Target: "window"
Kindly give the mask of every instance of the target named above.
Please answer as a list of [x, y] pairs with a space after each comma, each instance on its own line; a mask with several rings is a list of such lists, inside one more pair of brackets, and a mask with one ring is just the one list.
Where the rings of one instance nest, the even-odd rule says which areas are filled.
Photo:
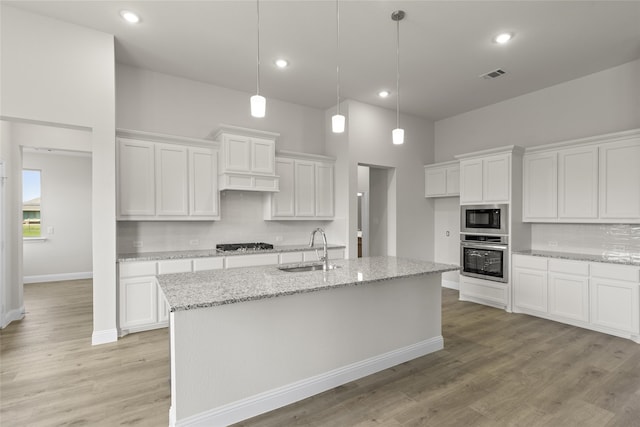
[[41, 237], [41, 170], [29, 170], [25, 169], [23, 172], [23, 238], [37, 238]]

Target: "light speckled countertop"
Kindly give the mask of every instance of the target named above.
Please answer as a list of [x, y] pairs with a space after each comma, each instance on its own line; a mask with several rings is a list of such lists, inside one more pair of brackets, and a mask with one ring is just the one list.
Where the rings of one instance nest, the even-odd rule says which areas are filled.
[[191, 273], [166, 274], [157, 276], [160, 287], [164, 293], [171, 311], [187, 310], [268, 298], [340, 287], [357, 285], [399, 278], [459, 270], [459, 266], [392, 257], [369, 257], [349, 260], [337, 260], [331, 263], [339, 268], [325, 272], [321, 270], [317, 271], [295, 273], [280, 271], [277, 266], [268, 266], [214, 270]]
[[[238, 251], [222, 252], [214, 249], [179, 251], [150, 252], [140, 253], [118, 254], [118, 262], [148, 261], [191, 258], [210, 257], [235, 256], [245, 255], [270, 253], [299, 252], [318, 249], [322, 251], [322, 247], [316, 246], [311, 248], [307, 245], [283, 245], [281, 246], [275, 246], [270, 250], [258, 250]], [[329, 244], [327, 249], [344, 249], [345, 245], [339, 245]]]
[[616, 264], [635, 266], [640, 266], [640, 255], [619, 256], [619, 257], [586, 254], [563, 252], [533, 250], [517, 250], [512, 253], [517, 254], [542, 257], [581, 261], [596, 262]]

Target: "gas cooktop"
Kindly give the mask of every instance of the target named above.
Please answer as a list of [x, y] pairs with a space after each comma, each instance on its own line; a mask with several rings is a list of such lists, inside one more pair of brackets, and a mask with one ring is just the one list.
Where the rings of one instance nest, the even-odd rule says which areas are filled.
[[258, 242], [256, 243], [238, 243], [216, 244], [216, 251], [227, 252], [237, 252], [250, 251], [269, 250], [273, 249], [274, 245], [262, 242]]

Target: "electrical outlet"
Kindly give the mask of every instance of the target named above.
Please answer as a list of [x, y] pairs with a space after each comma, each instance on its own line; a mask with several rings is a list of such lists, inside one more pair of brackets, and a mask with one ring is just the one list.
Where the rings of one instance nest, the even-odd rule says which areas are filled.
[[551, 247], [557, 247], [558, 243], [557, 241], [549, 241], [548, 244]]
[[142, 248], [143, 246], [143, 241], [134, 241], [133, 244], [134, 248]]
[[199, 244], [199, 240], [197, 239], [193, 239], [189, 241], [189, 244], [192, 246], [198, 246]]
[[282, 242], [283, 240], [283, 236], [275, 236], [275, 241], [278, 242]]
[[450, 236], [450, 231], [447, 230], [445, 233], [445, 236], [448, 237]]
[[54, 234], [54, 227], [52, 226], [48, 226], [47, 229], [47, 234], [52, 235]]

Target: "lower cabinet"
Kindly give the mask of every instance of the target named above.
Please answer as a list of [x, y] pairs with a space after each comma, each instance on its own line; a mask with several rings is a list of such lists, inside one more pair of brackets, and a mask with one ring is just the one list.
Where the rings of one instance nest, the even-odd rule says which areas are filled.
[[481, 279], [460, 275], [460, 287], [459, 296], [460, 300], [465, 301], [477, 302], [483, 304], [505, 309], [510, 312], [510, 297], [508, 285], [505, 283]]
[[158, 299], [158, 289], [157, 280], [155, 276], [127, 278], [120, 278], [120, 327], [121, 331], [134, 332], [143, 330], [152, 329], [149, 326], [157, 324], [159, 318], [157, 297]]
[[630, 339], [640, 343], [640, 267], [558, 259], [514, 254], [513, 259], [513, 289], [514, 311], [533, 315]]

